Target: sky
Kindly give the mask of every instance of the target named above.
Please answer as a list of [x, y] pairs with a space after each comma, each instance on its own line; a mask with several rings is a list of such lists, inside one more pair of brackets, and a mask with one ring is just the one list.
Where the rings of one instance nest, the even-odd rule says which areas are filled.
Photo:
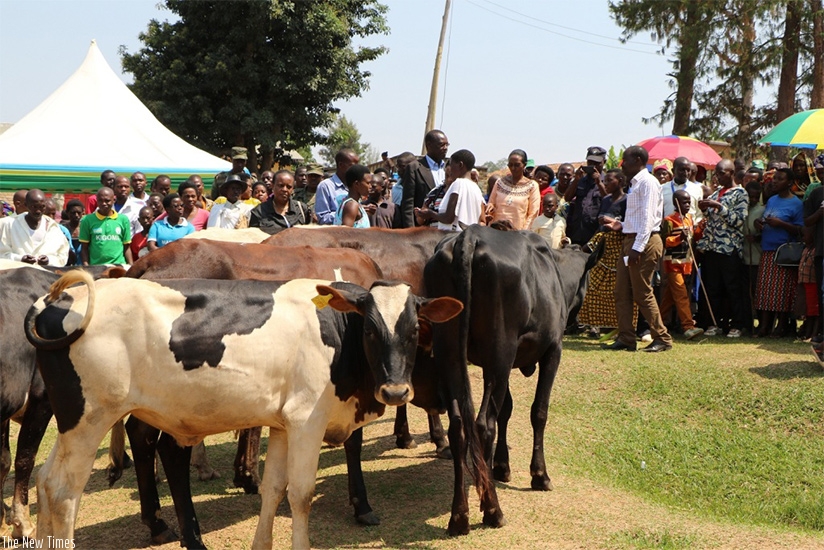
[[[670, 134], [671, 125], [644, 124], [641, 119], [656, 114], [670, 92], [667, 75], [671, 66], [647, 34], [634, 37], [628, 45], [619, 43], [620, 30], [609, 16], [607, 0], [453, 0], [440, 74], [436, 124], [449, 138], [451, 151], [470, 149], [480, 164], [505, 158], [513, 148], [523, 149], [540, 164], [583, 160], [588, 146], [621, 147], [658, 135]], [[152, 19], [172, 19], [174, 14], [158, 7], [159, 0], [0, 0], [0, 122], [15, 123], [57, 89], [81, 64], [93, 38], [116, 73], [121, 74], [119, 47], [135, 53], [141, 46], [138, 36]], [[377, 151], [420, 153], [445, 0], [385, 0], [390, 34], [370, 37], [363, 44], [387, 46], [389, 52], [363, 67], [372, 73], [369, 89], [357, 98], [335, 104]], [[124, 82], [131, 82], [131, 74], [120, 75]]]

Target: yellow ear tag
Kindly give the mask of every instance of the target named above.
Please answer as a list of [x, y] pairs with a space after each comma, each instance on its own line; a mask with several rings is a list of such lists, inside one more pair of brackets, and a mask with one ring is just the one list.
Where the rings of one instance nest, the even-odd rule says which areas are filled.
[[328, 306], [328, 305], [331, 300], [332, 296], [330, 295], [318, 295], [311, 299], [317, 309], [322, 309]]

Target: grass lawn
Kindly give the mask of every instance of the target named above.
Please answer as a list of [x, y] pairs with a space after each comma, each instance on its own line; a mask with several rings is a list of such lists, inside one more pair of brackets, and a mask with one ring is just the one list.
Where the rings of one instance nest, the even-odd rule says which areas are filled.
[[[671, 352], [652, 354], [601, 351], [594, 340], [568, 337], [550, 405], [546, 442], [548, 469], [556, 490], [540, 494], [529, 490], [529, 456], [532, 436], [528, 416], [536, 380], [514, 372], [510, 383], [516, 408], [509, 426], [513, 481], [498, 485], [501, 504], [509, 525], [496, 530], [483, 527], [475, 493], [470, 491], [472, 533], [452, 540], [445, 533], [451, 501], [452, 462], [436, 459], [427, 435], [425, 414], [411, 409], [409, 420], [419, 448], [412, 450], [395, 450], [391, 435], [393, 412], [365, 429], [364, 468], [371, 503], [382, 520], [381, 526], [366, 528], [355, 525], [348, 501], [343, 449], [323, 448], [318, 475], [317, 494], [309, 521], [313, 547], [328, 548], [824, 548], [824, 442], [822, 422], [824, 376], [806, 345], [787, 341], [711, 338], [696, 342], [677, 341]], [[224, 477], [204, 484], [193, 478], [192, 486], [206, 544], [211, 548], [250, 548], [261, 497], [247, 496], [231, 485], [231, 467], [235, 446], [229, 434], [206, 438], [210, 459]], [[81, 504], [76, 533], [78, 548], [140, 548], [148, 546], [148, 530], [140, 524], [134, 471], [128, 470], [112, 490], [105, 487], [105, 441]], [[275, 548], [289, 547], [289, 506], [283, 503], [275, 524]], [[160, 487], [164, 518], [176, 524], [166, 483]], [[52, 425], [37, 461], [41, 465], [50, 450], [57, 430]], [[481, 389], [480, 368], [471, 371], [477, 405]], [[6, 502], [13, 485], [5, 483]]]

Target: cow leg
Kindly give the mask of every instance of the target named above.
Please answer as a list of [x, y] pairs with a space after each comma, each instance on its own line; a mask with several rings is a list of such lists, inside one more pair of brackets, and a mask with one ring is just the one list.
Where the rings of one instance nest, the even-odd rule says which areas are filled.
[[83, 490], [91, 474], [98, 447], [112, 424], [117, 421], [120, 415], [101, 419], [93, 424], [82, 418], [80, 425], [66, 432], [59, 434], [48, 459], [37, 475], [38, 505], [37, 537], [43, 542], [49, 541], [48, 536], [65, 540], [74, 539], [75, 523]]
[[533, 429], [533, 451], [530, 466], [530, 472], [532, 477], [531, 486], [533, 490], [554, 490], [546, 469], [544, 450], [544, 436], [548, 413], [549, 400], [551, 391], [561, 358], [561, 351], [560, 344], [552, 347], [540, 361], [539, 367], [538, 382], [530, 416]]
[[29, 513], [29, 505], [28, 501], [30, 480], [35, 465], [38, 449], [52, 416], [52, 410], [49, 402], [45, 394], [34, 391], [30, 393], [28, 405], [22, 419], [20, 431], [18, 437], [15, 461], [15, 481], [12, 505], [8, 522], [12, 527], [12, 535], [15, 539], [30, 537], [34, 529]]
[[[499, 369], [493, 368], [484, 368], [484, 393], [475, 424], [481, 444], [486, 465], [489, 470], [486, 475], [492, 477], [491, 465], [493, 458], [493, 448], [495, 441], [497, 419], [503, 407], [508, 389], [508, 379], [510, 368]], [[494, 483], [490, 483], [489, 490], [481, 494], [481, 508], [484, 512], [483, 524], [494, 527], [502, 527], [506, 522], [498, 504]]]
[[202, 540], [200, 527], [195, 512], [192, 500], [189, 473], [189, 466], [191, 458], [191, 447], [180, 447], [171, 435], [162, 433], [158, 441], [158, 450], [168, 482], [182, 536], [181, 546], [191, 549], [206, 549]]
[[11, 457], [9, 437], [10, 426], [8, 420], [0, 422], [0, 525], [2, 525], [6, 512], [6, 505], [3, 496], [3, 488], [7, 477], [11, 468]]
[[198, 473], [198, 477], [200, 481], [207, 481], [220, 478], [220, 473], [212, 468], [208, 460], [205, 447], [205, 442], [203, 440], [192, 448], [192, 452], [191, 465], [197, 469]]
[[402, 449], [413, 449], [418, 446], [412, 437], [409, 431], [407, 412], [407, 405], [402, 405], [397, 407], [396, 413], [396, 417], [394, 425], [394, 434], [396, 438], [396, 447]]
[[464, 477], [465, 470], [463, 459], [466, 455], [467, 449], [467, 442], [464, 435], [463, 422], [470, 419], [462, 419], [459, 404], [454, 398], [450, 404], [449, 417], [449, 442], [453, 458], [454, 479], [452, 509], [451, 515], [448, 525], [448, 534], [452, 536], [465, 535], [470, 532], [468, 503]]
[[131, 415], [125, 425], [134, 458], [134, 464], [139, 493], [141, 513], [141, 520], [150, 530], [151, 544], [158, 545], [178, 540], [178, 536], [166, 523], [160, 516], [160, 506], [155, 475], [155, 457], [160, 431]]
[[246, 494], [257, 494], [260, 483], [259, 468], [258, 464], [259, 460], [260, 442], [262, 427], [257, 427], [248, 429], [241, 430], [238, 439], [238, 449], [234, 463], [235, 471], [235, 476], [233, 482], [235, 487], [241, 487]]
[[326, 418], [313, 417], [309, 419], [301, 429], [288, 432], [288, 456], [287, 461], [288, 491], [287, 495], [292, 516], [292, 550], [301, 550], [310, 548], [308, 518], [315, 489], [317, 470], [321, 446], [327, 422]]
[[435, 413], [428, 413], [428, 419], [430, 434], [430, 440], [436, 445], [436, 457], [444, 459], [451, 459], [452, 455], [449, 447], [449, 443], [438, 413], [434, 412]]
[[368, 502], [361, 464], [361, 455], [363, 436], [363, 428], [359, 428], [353, 432], [344, 444], [347, 466], [350, 504], [354, 507], [355, 518], [357, 522], [363, 525], [379, 525], [380, 521], [378, 517], [373, 511]]
[[273, 544], [272, 535], [274, 518], [278, 507], [286, 493], [288, 478], [287, 467], [288, 441], [286, 432], [270, 428], [266, 461], [261, 489], [261, 511], [252, 548], [259, 549], [271, 549]]
[[507, 482], [511, 481], [511, 474], [508, 445], [507, 444], [507, 432], [508, 424], [513, 408], [513, 403], [511, 393], [508, 386], [502, 408], [497, 420], [498, 428], [498, 434], [493, 461], [493, 478], [498, 481]]

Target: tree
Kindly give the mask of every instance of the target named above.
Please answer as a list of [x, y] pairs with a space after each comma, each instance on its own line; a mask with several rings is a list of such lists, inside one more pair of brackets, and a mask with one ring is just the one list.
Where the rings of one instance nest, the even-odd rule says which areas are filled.
[[360, 68], [364, 63], [375, 59], [385, 52], [384, 47], [354, 47], [353, 39], [389, 32], [384, 15], [387, 8], [376, 0], [316, 0], [312, 1], [260, 0], [227, 3], [216, 0], [165, 0], [164, 5], [181, 19], [175, 23], [150, 21], [146, 32], [139, 36], [145, 47], [132, 55], [121, 49], [124, 70], [133, 74], [135, 81], [131, 89], [167, 127], [188, 141], [215, 154], [224, 153], [231, 146], [244, 145], [250, 150], [249, 166], [257, 166], [256, 147], [260, 147], [264, 168], [271, 166], [277, 142], [292, 148], [320, 143], [323, 137], [318, 130], [328, 125], [336, 111], [333, 102], [358, 96], [367, 87], [370, 73]]
[[490, 161], [483, 163], [480, 167], [484, 169], [489, 173], [490, 173], [504, 169], [507, 165], [508, 159], [503, 157], [496, 162]]
[[334, 164], [334, 158], [338, 151], [343, 148], [349, 148], [355, 151], [360, 157], [360, 164], [370, 164], [379, 160], [379, 156], [376, 150], [370, 143], [362, 142], [360, 133], [356, 126], [344, 116], [340, 115], [335, 117], [333, 121], [327, 128], [328, 134], [324, 139], [325, 147], [321, 148], [319, 152], [320, 157], [325, 160], [328, 165]]
[[674, 72], [669, 74], [671, 87], [675, 90], [664, 102], [659, 114], [649, 119], [657, 121], [661, 124], [673, 118], [672, 134], [687, 135], [691, 129], [690, 125], [695, 82], [698, 75], [698, 65], [701, 54], [709, 37], [713, 19], [717, 11], [717, 0], [673, 0], [669, 1], [651, 0], [609, 1], [609, 10], [616, 23], [624, 29], [620, 40], [625, 42], [641, 32], [649, 31], [653, 40], [663, 43], [661, 54], [675, 45], [674, 57], [670, 59]]
[[821, 0], [809, 0], [809, 12], [813, 19], [813, 51], [812, 88], [809, 109], [824, 108], [824, 6]]

